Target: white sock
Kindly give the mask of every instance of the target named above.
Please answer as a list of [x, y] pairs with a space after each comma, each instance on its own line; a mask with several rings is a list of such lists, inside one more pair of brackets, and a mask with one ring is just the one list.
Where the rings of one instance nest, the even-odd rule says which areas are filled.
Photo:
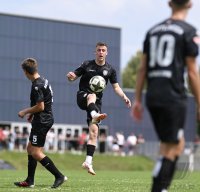
[[90, 156], [86, 156], [86, 160], [85, 160], [88, 164], [92, 164], [92, 158], [94, 157]]
[[90, 113], [92, 117], [92, 118], [96, 116], [97, 112], [93, 110], [94, 111], [90, 111], [92, 112]]

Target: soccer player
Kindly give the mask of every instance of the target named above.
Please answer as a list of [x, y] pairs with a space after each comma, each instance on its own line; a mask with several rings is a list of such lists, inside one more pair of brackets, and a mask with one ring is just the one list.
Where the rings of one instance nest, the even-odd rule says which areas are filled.
[[23, 61], [21, 65], [25, 75], [32, 83], [30, 98], [30, 107], [24, 109], [18, 112], [18, 116], [23, 119], [26, 115], [28, 121], [31, 122], [32, 127], [27, 148], [28, 158], [28, 174], [27, 178], [23, 181], [13, 183], [17, 186], [22, 187], [34, 187], [34, 177], [37, 164], [38, 160], [48, 171], [54, 175], [55, 179], [54, 184], [50, 187], [55, 188], [60, 186], [63, 182], [67, 180], [67, 177], [62, 174], [56, 167], [50, 158], [43, 153], [43, 147], [45, 143], [46, 135], [52, 126], [54, 121], [52, 110], [53, 94], [51, 87], [47, 79], [41, 77], [38, 72], [38, 65], [36, 60], [32, 58], [28, 58]]
[[102, 76], [105, 80], [107, 85], [109, 79], [116, 94], [122, 98], [129, 108], [131, 107], [131, 103], [129, 99], [122, 90], [119, 85], [117, 81], [116, 71], [106, 60], [107, 53], [108, 53], [106, 44], [102, 42], [97, 42], [95, 52], [96, 57], [94, 60], [84, 61], [81, 66], [77, 68], [74, 72], [67, 73], [67, 77], [69, 81], [73, 81], [80, 77], [79, 90], [77, 93], [77, 103], [79, 107], [87, 112], [87, 121], [89, 128], [89, 138], [87, 144], [87, 153], [85, 161], [82, 165], [83, 168], [87, 170], [89, 174], [96, 175], [95, 171], [93, 170], [92, 161], [97, 141], [98, 129], [100, 121], [106, 118], [107, 114], [101, 112], [101, 102], [103, 94], [102, 92], [98, 93], [94, 93], [90, 88], [89, 82], [91, 78], [97, 75]]
[[132, 114], [136, 120], [141, 120], [143, 108], [141, 101], [142, 91], [144, 84], [146, 78], [147, 82], [146, 104], [149, 111], [158, 137], [160, 141], [159, 159], [157, 160], [153, 174], [153, 178], [151, 192], [166, 192], [171, 184], [175, 170], [176, 163], [184, 148], [184, 123], [186, 118], [187, 102], [186, 91], [184, 85], [184, 74], [185, 68], [187, 68], [188, 76], [191, 87], [197, 103], [197, 109], [198, 117], [200, 117], [200, 83], [196, 60], [198, 53], [198, 46], [199, 38], [195, 28], [191, 25], [184, 21], [188, 12], [188, 11], [192, 4], [191, 0], [170, 0], [168, 5], [172, 8], [172, 13], [171, 17], [161, 22], [150, 29], [146, 35], [143, 47], [143, 52], [140, 69], [138, 71], [136, 87], [135, 98], [132, 109]]

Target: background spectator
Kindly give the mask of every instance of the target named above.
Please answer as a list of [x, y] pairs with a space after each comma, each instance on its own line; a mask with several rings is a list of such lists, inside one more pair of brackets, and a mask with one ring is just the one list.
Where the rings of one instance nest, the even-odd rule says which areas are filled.
[[132, 134], [127, 137], [127, 141], [128, 151], [128, 155], [132, 156], [133, 154], [134, 156], [136, 148], [137, 142], [137, 138], [133, 132]]

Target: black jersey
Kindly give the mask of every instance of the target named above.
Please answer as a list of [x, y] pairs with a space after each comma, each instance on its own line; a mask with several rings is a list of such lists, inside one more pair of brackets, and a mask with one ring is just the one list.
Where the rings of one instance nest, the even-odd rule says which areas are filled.
[[198, 54], [198, 46], [195, 42], [195, 38], [197, 37], [196, 29], [192, 26], [184, 21], [178, 20], [168, 19], [163, 22], [155, 26], [148, 31], [144, 42], [143, 53], [147, 55], [147, 96], [146, 96], [148, 104], [168, 104], [171, 102], [185, 101], [186, 95], [186, 91], [184, 85], [184, 74], [186, 65], [185, 64], [185, 58], [188, 56], [196, 57]]
[[30, 97], [31, 103], [31, 107], [37, 104], [37, 102], [44, 102], [44, 111], [40, 112], [34, 114], [34, 117], [32, 123], [35, 124], [39, 123], [40, 124], [47, 125], [52, 124], [54, 120], [53, 117], [52, 108], [53, 98], [53, 94], [52, 89], [50, 84], [49, 86], [48, 80], [40, 77], [36, 79], [32, 82], [32, 84]]
[[[96, 64], [95, 60], [89, 60], [91, 61], [86, 61], [82, 63], [83, 64], [74, 71], [74, 72], [79, 78], [81, 75], [79, 86], [79, 91], [92, 92], [91, 88], [90, 90], [89, 82], [92, 77], [97, 75], [102, 76], [105, 80], [107, 85], [109, 79], [111, 84], [117, 83], [117, 78], [115, 69], [109, 64], [106, 61], [105, 65], [101, 66]], [[96, 93], [96, 95], [100, 98], [101, 98], [103, 93], [101, 91], [100, 93]]]

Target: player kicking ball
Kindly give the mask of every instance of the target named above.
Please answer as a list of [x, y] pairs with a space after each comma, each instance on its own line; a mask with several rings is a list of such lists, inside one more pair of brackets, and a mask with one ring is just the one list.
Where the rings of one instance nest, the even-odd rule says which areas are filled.
[[93, 168], [92, 164], [93, 156], [95, 151], [97, 140], [98, 133], [99, 129], [99, 123], [107, 117], [107, 114], [101, 112], [101, 107], [103, 92], [109, 80], [116, 94], [122, 98], [129, 108], [131, 107], [131, 103], [128, 97], [124, 93], [120, 87], [117, 81], [116, 71], [106, 60], [107, 53], [108, 53], [106, 44], [102, 42], [97, 42], [95, 52], [96, 57], [94, 60], [84, 61], [81, 66], [77, 68], [74, 72], [68, 72], [66, 75], [69, 81], [74, 81], [80, 77], [79, 88], [77, 95], [77, 103], [80, 109], [87, 111], [87, 121], [89, 128], [89, 138], [87, 144], [86, 153], [86, 158], [82, 166], [85, 169], [92, 175], [96, 174]]

